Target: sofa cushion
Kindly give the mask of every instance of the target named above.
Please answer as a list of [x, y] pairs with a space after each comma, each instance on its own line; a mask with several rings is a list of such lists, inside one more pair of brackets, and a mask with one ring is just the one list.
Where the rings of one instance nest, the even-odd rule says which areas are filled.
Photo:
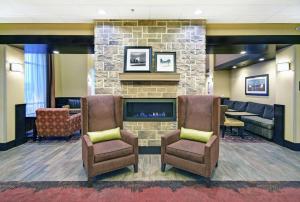
[[126, 143], [121, 140], [110, 140], [112, 141], [107, 141], [94, 144], [93, 143], [94, 155], [94, 161], [97, 162], [101, 162], [107, 160], [113, 159], [133, 154], [133, 146]]
[[247, 112], [259, 115], [260, 116], [262, 116], [264, 112], [265, 106], [266, 105], [252, 102], [248, 102], [247, 109], [246, 107], [246, 112]]
[[245, 102], [235, 101], [233, 108], [234, 110], [239, 111], [245, 111], [247, 106], [247, 102]]
[[180, 138], [183, 139], [191, 140], [201, 142], [207, 143], [212, 135], [213, 135], [213, 132], [200, 131], [198, 130], [190, 129], [182, 127], [181, 126]]
[[267, 119], [271, 119], [271, 121], [274, 117], [274, 107], [271, 105], [265, 105], [265, 107], [262, 117]]
[[77, 108], [81, 108], [80, 104], [80, 100], [78, 99], [69, 99], [68, 101], [70, 108], [74, 108], [72, 109]]
[[234, 101], [228, 100], [224, 100], [223, 104], [224, 102], [224, 105], [227, 105], [229, 109], [232, 109], [234, 105]]
[[200, 142], [188, 140], [183, 140], [183, 139], [171, 144], [166, 147], [166, 153], [169, 154], [188, 160], [200, 163], [204, 163], [204, 156], [205, 144]]
[[242, 121], [254, 124], [261, 127], [265, 128], [270, 129], [270, 130], [274, 128], [274, 121], [269, 119], [267, 119], [257, 116], [242, 116], [241, 119]]

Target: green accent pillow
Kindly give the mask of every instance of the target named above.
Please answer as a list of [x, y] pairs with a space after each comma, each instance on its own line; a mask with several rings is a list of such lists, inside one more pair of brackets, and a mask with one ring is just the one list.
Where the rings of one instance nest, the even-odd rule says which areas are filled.
[[87, 133], [92, 143], [102, 142], [105, 141], [121, 139], [121, 137], [120, 128], [118, 127], [119, 128], [111, 129], [103, 131], [89, 132]]
[[207, 143], [212, 135], [213, 135], [213, 132], [209, 132], [201, 131], [192, 129], [188, 129], [183, 127], [181, 129], [180, 135], [180, 139], [186, 139], [196, 141]]

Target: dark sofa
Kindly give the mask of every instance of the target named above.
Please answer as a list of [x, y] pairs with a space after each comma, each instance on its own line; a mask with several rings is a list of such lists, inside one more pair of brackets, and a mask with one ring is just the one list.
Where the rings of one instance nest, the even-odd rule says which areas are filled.
[[224, 101], [224, 105], [227, 105], [230, 110], [231, 108], [231, 111], [245, 111], [250, 113], [257, 114], [257, 116], [242, 116], [241, 119], [245, 124], [245, 125], [244, 129], [253, 133], [264, 137], [269, 139], [273, 139], [274, 131], [274, 107], [273, 105], [269, 105], [251, 102], [244, 102], [228, 100]]

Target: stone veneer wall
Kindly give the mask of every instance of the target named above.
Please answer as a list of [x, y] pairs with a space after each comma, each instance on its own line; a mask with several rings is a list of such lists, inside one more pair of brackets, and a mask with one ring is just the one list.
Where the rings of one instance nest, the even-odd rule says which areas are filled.
[[[205, 25], [205, 21], [201, 20], [102, 20], [96, 22], [95, 31], [95, 53], [96, 81], [95, 86], [96, 90], [96, 94], [110, 94], [121, 95], [125, 98], [175, 98], [179, 95], [200, 94], [205, 94], [205, 64], [206, 60], [205, 49], [205, 36], [206, 32]], [[124, 46], [152, 46], [152, 52], [169, 51], [176, 52], [177, 73], [180, 73], [180, 82], [152, 82], [148, 81], [136, 82], [120, 82], [119, 77], [119, 73], [123, 72], [124, 50]], [[160, 136], [177, 128], [177, 122], [124, 122], [124, 128], [129, 130], [139, 136], [139, 146], [160, 146]], [[153, 60], [152, 64], [155, 64]]]

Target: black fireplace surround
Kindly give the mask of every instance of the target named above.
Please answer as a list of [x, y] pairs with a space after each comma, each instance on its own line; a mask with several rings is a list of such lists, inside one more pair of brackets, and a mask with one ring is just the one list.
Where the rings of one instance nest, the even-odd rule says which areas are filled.
[[166, 121], [176, 121], [176, 99], [170, 98], [138, 98], [134, 99], [124, 99], [124, 104], [123, 102], [124, 108], [124, 121], [155, 121], [159, 122]]

